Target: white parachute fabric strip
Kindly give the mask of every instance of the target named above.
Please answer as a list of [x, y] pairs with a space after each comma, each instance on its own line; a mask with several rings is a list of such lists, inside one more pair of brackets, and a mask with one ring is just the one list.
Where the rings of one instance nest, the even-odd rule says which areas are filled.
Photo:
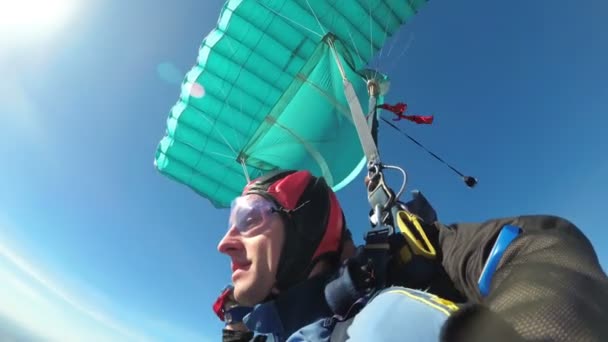
[[345, 78], [343, 82], [344, 88], [344, 92], [350, 108], [352, 117], [365, 155], [369, 164], [376, 164], [380, 162], [380, 159], [376, 144], [374, 140], [362, 108], [352, 85], [349, 80]]

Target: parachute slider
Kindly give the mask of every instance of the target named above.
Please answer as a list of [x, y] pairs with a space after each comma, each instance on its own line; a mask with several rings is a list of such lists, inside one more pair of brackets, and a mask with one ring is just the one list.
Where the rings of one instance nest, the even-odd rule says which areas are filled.
[[[377, 80], [368, 80], [367, 83], [368, 92], [370, 96], [377, 97], [380, 95], [380, 88], [376, 81]], [[379, 106], [375, 107], [378, 108], [378, 107]]]
[[387, 75], [385, 75], [376, 70], [370, 69], [365, 69], [361, 71], [360, 70], [360, 74], [366, 81], [368, 92], [369, 95], [374, 97], [385, 96], [388, 92], [390, 88], [390, 81]]

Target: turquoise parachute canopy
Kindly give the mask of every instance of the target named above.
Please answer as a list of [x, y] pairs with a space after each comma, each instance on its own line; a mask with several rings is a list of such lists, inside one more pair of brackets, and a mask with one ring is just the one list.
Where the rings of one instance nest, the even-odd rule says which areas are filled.
[[[230, 0], [224, 5], [215, 29], [205, 37], [200, 47], [196, 64], [187, 74], [181, 86], [181, 96], [169, 113], [166, 132], [156, 151], [155, 166], [163, 174], [187, 186], [208, 199], [217, 207], [226, 207], [240, 193], [247, 181], [274, 169], [306, 169], [319, 176], [323, 175], [336, 192], [347, 184], [363, 169], [365, 159], [343, 90], [343, 75], [350, 80], [360, 101], [367, 104], [368, 93], [364, 68], [382, 46], [427, 0]], [[339, 65], [345, 70], [342, 76]]]

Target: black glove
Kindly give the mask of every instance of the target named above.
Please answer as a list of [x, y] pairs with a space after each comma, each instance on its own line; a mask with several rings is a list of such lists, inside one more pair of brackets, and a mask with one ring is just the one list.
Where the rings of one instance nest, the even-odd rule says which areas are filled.
[[374, 275], [373, 264], [371, 260], [366, 254], [364, 247], [359, 247], [354, 256], [344, 261], [333, 280], [328, 283], [325, 288], [325, 297], [329, 306], [335, 314], [345, 317], [352, 313], [353, 306], [356, 302], [374, 289], [376, 284]]

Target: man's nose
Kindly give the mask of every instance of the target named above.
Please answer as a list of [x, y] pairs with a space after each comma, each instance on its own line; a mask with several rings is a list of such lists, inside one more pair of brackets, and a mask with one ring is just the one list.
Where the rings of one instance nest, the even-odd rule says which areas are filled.
[[217, 247], [218, 251], [221, 253], [230, 255], [232, 251], [233, 252], [237, 250], [242, 248], [242, 243], [240, 234], [233, 224], [228, 230], [224, 236], [220, 241]]

